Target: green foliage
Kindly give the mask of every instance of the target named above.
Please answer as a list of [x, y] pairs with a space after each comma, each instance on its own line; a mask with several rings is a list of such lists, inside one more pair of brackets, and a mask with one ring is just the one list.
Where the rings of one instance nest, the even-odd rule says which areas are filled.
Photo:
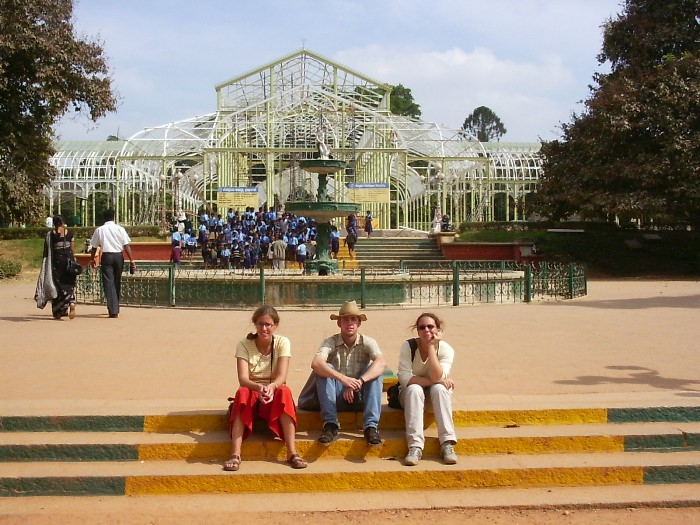
[[465, 230], [459, 234], [457, 242], [514, 242], [520, 240], [535, 241], [540, 252], [548, 261], [584, 263], [592, 276], [631, 277], [649, 276], [660, 277], [684, 277], [700, 275], [700, 233], [676, 230], [648, 231], [618, 228], [610, 225], [584, 223], [568, 223], [548, 226], [571, 229], [585, 229], [584, 233], [559, 233], [546, 231], [550, 228], [539, 223], [529, 223], [527, 231], [523, 228], [507, 230], [505, 225], [491, 224], [491, 229]]
[[417, 119], [421, 116], [421, 110], [419, 105], [414, 101], [412, 93], [410, 89], [398, 84], [397, 86], [393, 86], [390, 102], [390, 110], [393, 115], [405, 116]]
[[465, 120], [463, 124], [462, 129], [468, 132], [474, 136], [481, 142], [488, 142], [494, 139], [498, 141], [507, 131], [504, 125], [498, 116], [489, 108], [484, 106], [480, 106], [473, 111]]
[[[37, 238], [44, 239], [48, 230], [44, 227], [29, 227], [25, 228], [0, 228], [0, 240], [32, 239]], [[167, 236], [162, 235], [158, 226], [145, 225], [125, 226], [130, 238], [144, 237], [165, 239]], [[74, 234], [76, 238], [90, 238], [95, 230], [95, 227], [69, 227]]]
[[22, 269], [22, 265], [17, 261], [7, 260], [0, 257], [0, 280], [13, 277], [19, 274]]
[[42, 191], [55, 174], [48, 161], [53, 154], [53, 127], [59, 118], [70, 110], [86, 114], [93, 121], [116, 108], [116, 101], [111, 91], [111, 81], [102, 49], [97, 43], [75, 37], [71, 20], [73, 0], [0, 0], [0, 196], [0, 225], [15, 222], [23, 223], [40, 216]]
[[601, 63], [610, 62], [611, 72], [594, 76], [596, 85], [591, 87], [591, 95], [582, 114], [572, 116], [572, 121], [562, 125], [563, 139], [542, 143], [543, 172], [536, 199], [537, 213], [555, 220], [577, 214], [582, 218], [611, 219], [614, 215], [623, 221], [640, 217], [645, 223], [663, 221], [700, 225], [700, 36], [698, 0], [626, 0], [624, 12], [615, 20], [609, 20], [605, 26], [603, 48], [598, 58]]

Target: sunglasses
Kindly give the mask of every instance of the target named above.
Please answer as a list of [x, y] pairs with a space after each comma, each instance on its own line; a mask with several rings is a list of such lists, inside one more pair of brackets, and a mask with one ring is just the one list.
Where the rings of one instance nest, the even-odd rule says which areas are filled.
[[274, 326], [274, 324], [273, 323], [269, 323], [259, 322], [260, 323], [256, 323], [256, 327], [261, 328], [266, 328], [268, 329]]
[[426, 325], [419, 325], [416, 327], [420, 330], [428, 329], [431, 330], [435, 328], [437, 326], [433, 324], [428, 324]]

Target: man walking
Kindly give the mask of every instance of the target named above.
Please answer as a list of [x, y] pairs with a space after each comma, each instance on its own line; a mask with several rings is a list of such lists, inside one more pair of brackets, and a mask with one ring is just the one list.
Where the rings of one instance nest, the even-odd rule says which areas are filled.
[[114, 222], [115, 218], [115, 211], [110, 209], [104, 212], [104, 224], [96, 229], [90, 242], [91, 250], [90, 265], [96, 269], [96, 262], [95, 257], [97, 249], [101, 247], [101, 261], [100, 265], [102, 285], [107, 302], [108, 313], [110, 318], [118, 318], [121, 293], [121, 278], [124, 266], [123, 251], [127, 254], [130, 261], [130, 268], [132, 272], [136, 267], [130, 246], [130, 239], [125, 229]]

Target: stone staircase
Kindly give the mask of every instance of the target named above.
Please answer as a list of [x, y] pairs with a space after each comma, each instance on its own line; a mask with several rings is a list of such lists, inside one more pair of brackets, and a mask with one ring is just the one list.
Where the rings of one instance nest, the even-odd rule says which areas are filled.
[[416, 467], [405, 467], [401, 461], [406, 452], [402, 412], [384, 406], [380, 427], [384, 443], [378, 447], [367, 447], [361, 433], [362, 414], [342, 413], [340, 438], [326, 448], [316, 443], [322, 425], [318, 413], [299, 412], [297, 450], [310, 462], [307, 470], [292, 470], [287, 464], [284, 444], [258, 429], [243, 446], [241, 470], [234, 473], [222, 471], [221, 464], [228, 456], [230, 447], [224, 412], [209, 411], [154, 415], [76, 416], [37, 417], [31, 416], [0, 417], [0, 496], [45, 496], [130, 495], [319, 493], [417, 490], [438, 492], [446, 489], [626, 486], [628, 491], [637, 486], [700, 483], [700, 406], [665, 407], [456, 411], [458, 465], [446, 466], [440, 460], [436, 429], [429, 414], [426, 418], [426, 444], [423, 459]]
[[356, 244], [355, 249], [358, 266], [369, 270], [390, 271], [399, 269], [401, 265], [419, 267], [426, 263], [446, 261], [437, 243], [436, 239], [425, 236], [418, 237], [398, 236], [373, 236], [369, 238], [361, 237]]

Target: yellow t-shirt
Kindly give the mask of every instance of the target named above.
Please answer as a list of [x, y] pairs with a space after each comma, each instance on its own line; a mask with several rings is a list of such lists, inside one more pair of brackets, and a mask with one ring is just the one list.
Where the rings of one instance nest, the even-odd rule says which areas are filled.
[[242, 358], [248, 363], [249, 373], [249, 379], [255, 383], [264, 384], [268, 384], [274, 379], [275, 373], [274, 373], [279, 357], [291, 357], [291, 345], [289, 339], [283, 336], [273, 336], [273, 350], [270, 355], [263, 356], [258, 350], [255, 343], [255, 339], [243, 339], [239, 341], [236, 347], [236, 358]]

